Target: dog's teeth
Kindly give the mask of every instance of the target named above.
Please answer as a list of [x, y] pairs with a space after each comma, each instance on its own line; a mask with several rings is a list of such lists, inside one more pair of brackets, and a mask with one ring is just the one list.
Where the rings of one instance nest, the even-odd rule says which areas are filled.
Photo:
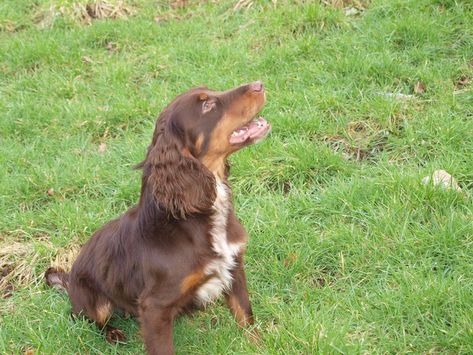
[[235, 131], [233, 131], [232, 136], [234, 137], [239, 135], [239, 133]]

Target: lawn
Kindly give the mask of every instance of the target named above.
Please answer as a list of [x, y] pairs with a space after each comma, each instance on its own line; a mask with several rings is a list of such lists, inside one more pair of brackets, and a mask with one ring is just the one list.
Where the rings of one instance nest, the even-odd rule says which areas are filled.
[[[174, 336], [177, 354], [326, 354], [387, 353], [472, 354], [473, 346], [473, 4], [470, 0], [178, 1], [133, 1], [100, 3], [80, 0], [1, 0], [0, 9], [0, 353], [73, 354], [136, 354], [144, 351], [137, 321], [118, 316], [112, 320], [129, 334], [127, 343], [112, 347], [88, 321], [71, 319], [68, 296], [46, 288], [41, 277], [50, 264], [70, 265], [81, 246], [97, 228], [137, 203], [141, 173], [132, 167], [144, 157], [157, 115], [174, 96], [190, 88], [204, 84], [219, 91], [261, 78], [266, 85], [268, 101], [262, 113], [274, 128], [265, 141], [231, 156], [235, 210], [250, 234], [246, 263], [250, 294], [261, 338], [260, 345], [248, 341], [221, 300], [193, 317], [182, 317], [175, 323]], [[442, 168], [457, 178], [461, 191], [421, 184], [422, 178]]]

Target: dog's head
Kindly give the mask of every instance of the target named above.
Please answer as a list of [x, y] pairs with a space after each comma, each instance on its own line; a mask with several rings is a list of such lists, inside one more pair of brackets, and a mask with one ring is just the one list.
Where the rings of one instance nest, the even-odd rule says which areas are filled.
[[149, 148], [146, 159], [141, 165], [145, 169], [146, 183], [152, 185], [152, 190], [157, 202], [174, 217], [183, 217], [192, 213], [202, 212], [211, 208], [215, 199], [215, 187], [216, 179], [223, 179], [226, 160], [229, 155], [246, 146], [262, 140], [270, 130], [271, 126], [263, 117], [256, 117], [264, 105], [266, 97], [263, 84], [259, 81], [222, 92], [214, 91], [203, 87], [195, 88], [175, 98], [160, 115], [157, 121], [152, 143]]

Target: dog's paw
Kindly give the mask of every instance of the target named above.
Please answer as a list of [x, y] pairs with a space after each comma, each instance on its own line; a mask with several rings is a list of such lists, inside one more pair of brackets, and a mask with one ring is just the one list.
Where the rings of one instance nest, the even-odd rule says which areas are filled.
[[106, 331], [106, 338], [108, 342], [112, 344], [121, 343], [125, 342], [126, 338], [126, 333], [121, 330], [117, 328], [115, 328], [109, 327]]

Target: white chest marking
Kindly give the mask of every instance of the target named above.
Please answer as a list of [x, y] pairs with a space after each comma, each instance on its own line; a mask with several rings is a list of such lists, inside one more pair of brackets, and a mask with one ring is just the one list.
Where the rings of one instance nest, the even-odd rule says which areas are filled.
[[226, 185], [217, 179], [216, 190], [217, 188], [217, 196], [213, 206], [214, 214], [212, 217], [212, 228], [210, 232], [212, 239], [212, 248], [219, 257], [205, 266], [204, 273], [207, 275], [214, 275], [209, 280], [198, 289], [197, 294], [197, 301], [203, 305], [214, 300], [225, 290], [230, 289], [232, 281], [231, 271], [235, 267], [236, 263], [235, 259], [243, 244], [239, 243], [229, 243], [227, 239], [227, 223], [230, 204], [230, 194]]

